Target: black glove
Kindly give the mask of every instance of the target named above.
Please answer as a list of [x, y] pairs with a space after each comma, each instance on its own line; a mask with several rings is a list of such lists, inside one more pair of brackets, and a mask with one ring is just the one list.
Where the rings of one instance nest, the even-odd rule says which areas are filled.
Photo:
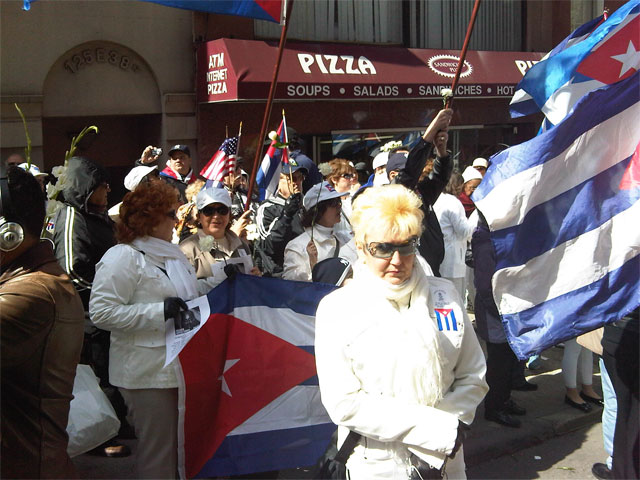
[[239, 267], [237, 264], [227, 264], [223, 269], [224, 273], [226, 274], [229, 279], [233, 279], [237, 273], [238, 274], [240, 272]]
[[175, 331], [184, 330], [183, 321], [183, 317], [182, 312], [188, 310], [188, 307], [185, 302], [181, 298], [177, 297], [169, 297], [164, 300], [164, 311], [165, 321], [170, 319], [174, 320]]
[[471, 428], [463, 422], [459, 421], [457, 432], [457, 437], [455, 441], [454, 446], [450, 455], [448, 456], [452, 459], [455, 458], [455, 455], [462, 445], [466, 437], [467, 433]]
[[302, 193], [297, 193], [289, 196], [285, 202], [283, 211], [284, 215], [288, 217], [292, 217], [300, 210], [302, 201]]

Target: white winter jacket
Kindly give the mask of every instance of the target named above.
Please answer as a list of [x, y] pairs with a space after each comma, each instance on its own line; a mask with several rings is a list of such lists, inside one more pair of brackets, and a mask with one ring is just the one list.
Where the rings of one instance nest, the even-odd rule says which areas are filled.
[[[312, 281], [312, 273], [306, 248], [311, 238], [311, 227], [307, 227], [304, 232], [289, 242], [285, 248], [284, 259], [283, 278], [288, 280], [307, 281]], [[313, 228], [314, 242], [318, 251], [318, 262], [335, 255], [337, 243], [340, 247], [337, 256], [344, 258], [353, 263], [357, 260], [357, 253], [353, 239], [341, 232], [336, 232], [334, 229], [316, 224]]]
[[[143, 252], [143, 248], [134, 249], [129, 244], [118, 244], [108, 250], [97, 265], [90, 301], [90, 317], [94, 324], [100, 328], [111, 332], [109, 367], [110, 384], [128, 389], [145, 388], [174, 388], [179, 385], [174, 371], [175, 361], [163, 368], [166, 352], [164, 306], [164, 299], [178, 296], [175, 288], [164, 271], [166, 267], [164, 263], [156, 265]], [[198, 295], [206, 294], [214, 285], [213, 278], [197, 280]], [[191, 275], [195, 278], [195, 272], [189, 263]]]
[[[458, 421], [470, 424], [473, 420], [476, 408], [488, 390], [485, 380], [486, 366], [484, 356], [456, 289], [449, 280], [426, 276], [428, 286], [420, 297], [426, 299], [425, 322], [434, 322], [441, 352], [443, 398], [433, 407], [421, 404], [412, 381], [411, 371], [419, 371], [421, 340], [425, 335], [415, 333], [416, 328], [420, 329], [420, 318], [414, 317], [413, 324], [384, 297], [356, 277], [344, 287], [333, 292], [322, 300], [317, 311], [315, 347], [317, 368], [322, 400], [333, 422], [339, 425], [339, 446], [351, 429], [363, 435], [347, 463], [351, 478], [408, 478], [410, 473], [409, 450], [436, 468], [441, 468], [446, 458], [451, 452], [456, 440]], [[464, 478], [463, 451], [445, 466], [449, 478]], [[404, 355], [403, 366], [400, 370], [395, 349], [390, 344], [415, 351], [417, 355]], [[411, 296], [413, 302], [417, 296], [415, 289]], [[406, 366], [413, 361], [415, 366]]]
[[476, 223], [466, 217], [463, 205], [455, 196], [443, 193], [438, 198], [433, 207], [439, 222], [444, 237], [445, 253], [444, 257], [439, 269], [441, 276], [448, 278], [464, 278], [466, 274], [465, 255], [467, 244], [471, 237]]

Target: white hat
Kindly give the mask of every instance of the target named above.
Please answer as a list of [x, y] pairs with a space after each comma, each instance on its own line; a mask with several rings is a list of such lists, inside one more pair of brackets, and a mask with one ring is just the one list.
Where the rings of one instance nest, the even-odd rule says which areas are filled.
[[480, 172], [477, 170], [472, 166], [467, 166], [469, 167], [466, 167], [462, 174], [464, 182], [465, 183], [472, 180], [477, 179], [482, 180], [483, 178]]
[[21, 168], [26, 171], [30, 173], [35, 177], [43, 176], [47, 176], [47, 174], [40, 171], [39, 167], [32, 163], [29, 167], [27, 162], [17, 165]]
[[305, 195], [303, 199], [303, 206], [307, 211], [319, 203], [323, 201], [348, 195], [349, 191], [339, 192], [329, 183], [324, 181], [311, 187]]
[[374, 158], [372, 165], [372, 167], [374, 170], [379, 167], [384, 166], [387, 164], [389, 156], [389, 152], [379, 152]]
[[109, 209], [107, 213], [110, 218], [115, 222], [119, 222], [119, 213], [122, 202], [120, 202]]
[[149, 166], [141, 165], [133, 168], [126, 176], [124, 180], [124, 185], [127, 190], [132, 191], [137, 187], [144, 177], [154, 170], [158, 168], [157, 166]]
[[481, 157], [477, 157], [473, 162], [472, 166], [475, 167], [482, 167], [486, 169], [488, 168], [488, 163], [487, 159]]
[[229, 192], [224, 188], [209, 187], [202, 190], [196, 195], [196, 206], [199, 211], [203, 209], [208, 205], [215, 203], [220, 203], [228, 207], [233, 206]]

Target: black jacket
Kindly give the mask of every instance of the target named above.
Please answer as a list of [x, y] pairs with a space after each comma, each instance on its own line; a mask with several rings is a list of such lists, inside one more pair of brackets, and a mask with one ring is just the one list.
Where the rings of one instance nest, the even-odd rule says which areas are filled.
[[278, 195], [263, 202], [258, 209], [257, 220], [258, 229], [260, 236], [256, 246], [256, 265], [262, 271], [263, 275], [279, 277], [282, 273], [284, 260], [284, 253], [287, 243], [304, 232], [301, 220], [302, 206], [292, 217], [284, 214], [285, 199]]
[[442, 157], [436, 157], [432, 171], [428, 177], [419, 182], [419, 178], [433, 149], [433, 144], [420, 139], [417, 145], [410, 151], [405, 168], [394, 178], [394, 183], [400, 184], [419, 193], [422, 199], [425, 216], [424, 223], [425, 228], [420, 240], [419, 252], [427, 261], [431, 267], [435, 276], [440, 276], [439, 267], [444, 257], [445, 250], [444, 245], [444, 238], [437, 217], [432, 207], [447, 184], [451, 175], [452, 167], [450, 156]]
[[89, 197], [100, 184], [107, 181], [107, 173], [102, 167], [85, 158], [74, 157], [69, 160], [67, 171], [67, 185], [63, 191], [65, 206], [57, 212], [52, 221], [53, 237], [56, 258], [63, 269], [71, 278], [82, 299], [85, 309], [88, 310], [90, 292], [95, 273], [95, 266], [107, 250], [115, 244], [114, 225], [107, 215], [90, 212], [87, 205]]

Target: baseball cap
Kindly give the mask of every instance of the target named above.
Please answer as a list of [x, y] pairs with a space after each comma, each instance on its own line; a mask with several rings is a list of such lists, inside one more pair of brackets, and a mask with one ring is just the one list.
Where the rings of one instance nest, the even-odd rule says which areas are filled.
[[397, 152], [390, 155], [387, 164], [386, 169], [387, 173], [404, 169], [407, 162], [408, 154], [406, 153]]
[[488, 168], [488, 163], [487, 159], [481, 157], [477, 157], [473, 162], [472, 166], [475, 167], [482, 167], [486, 169]]
[[170, 157], [172, 153], [179, 151], [184, 153], [188, 156], [190, 157], [190, 151], [188, 146], [183, 144], [176, 144], [169, 150], [168, 154]]
[[125, 177], [124, 181], [124, 185], [127, 190], [132, 191], [136, 188], [143, 179], [145, 177], [150, 173], [158, 168], [157, 166], [151, 166], [141, 165], [133, 168]]
[[483, 178], [480, 172], [477, 170], [472, 166], [467, 166], [469, 167], [466, 167], [462, 174], [464, 182], [465, 183], [474, 179], [477, 179], [482, 180]]
[[348, 195], [348, 191], [342, 193], [335, 190], [335, 188], [329, 183], [323, 180], [323, 182], [313, 185], [305, 195], [303, 199], [303, 206], [307, 211], [319, 203], [323, 201]]
[[42, 173], [39, 168], [39, 167], [34, 164], [28, 165], [29, 164], [25, 162], [18, 165], [18, 166], [24, 170], [30, 173], [35, 177], [43, 176], [47, 176], [47, 173]]
[[374, 170], [379, 167], [383, 166], [387, 164], [389, 159], [389, 152], [380, 152], [375, 156], [373, 160], [372, 167]]
[[282, 166], [281, 173], [288, 175], [291, 173], [292, 174], [299, 170], [303, 170], [306, 175], [308, 172], [306, 168], [298, 163], [294, 158], [290, 158], [287, 163], [282, 162]]
[[202, 190], [196, 195], [196, 207], [199, 212], [208, 205], [215, 203], [220, 203], [228, 207], [232, 207], [231, 197], [226, 189], [222, 188], [209, 187]]

